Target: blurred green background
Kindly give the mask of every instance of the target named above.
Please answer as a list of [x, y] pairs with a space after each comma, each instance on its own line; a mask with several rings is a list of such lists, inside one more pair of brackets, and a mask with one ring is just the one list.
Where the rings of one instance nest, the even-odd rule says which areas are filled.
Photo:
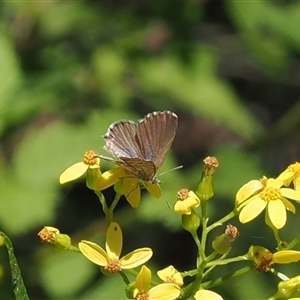
[[[1, 1], [0, 6], [0, 229], [12, 239], [28, 291], [30, 299], [125, 299], [123, 282], [119, 276], [109, 278], [102, 276], [97, 267], [78, 254], [57, 252], [52, 246], [40, 244], [37, 233], [45, 225], [51, 225], [72, 236], [74, 244], [85, 238], [103, 245], [106, 226], [100, 203], [92, 192], [85, 187], [84, 179], [61, 186], [58, 181], [60, 173], [73, 163], [81, 161], [84, 151], [92, 149], [105, 155], [103, 135], [111, 123], [123, 119], [137, 120], [149, 112], [168, 109], [179, 115], [179, 128], [169, 157], [159, 173], [182, 164], [184, 168], [162, 175], [163, 198], [174, 204], [177, 190], [186, 187], [194, 190], [201, 175], [203, 158], [208, 155], [217, 155], [220, 165], [215, 177], [215, 197], [210, 202], [209, 213], [212, 222], [232, 210], [236, 191], [249, 180], [259, 178], [263, 175], [275, 177], [291, 163], [299, 160], [300, 97], [300, 1], [166, 1], [110, 1]], [[163, 199], [155, 200], [145, 193], [139, 208], [134, 211], [123, 198], [114, 217], [122, 226], [124, 238], [123, 254], [138, 247], [150, 246], [155, 253], [150, 265], [155, 271], [172, 264], [181, 271], [194, 268], [196, 249], [189, 234], [181, 229], [179, 216], [169, 209]], [[274, 276], [253, 271], [214, 289], [226, 299], [264, 299], [275, 293], [278, 281]], [[251, 244], [260, 244], [275, 252], [275, 244], [262, 216], [243, 227], [236, 218], [230, 222], [238, 227], [242, 235], [234, 244], [233, 255], [244, 254]], [[5, 247], [0, 247], [0, 299], [14, 299], [10, 274]], [[282, 237], [288, 241], [299, 232], [299, 217], [289, 215], [288, 228], [283, 230]], [[211, 278], [227, 274], [240, 266], [230, 265], [217, 269]], [[297, 265], [278, 269], [291, 277], [300, 273]], [[114, 196], [113, 188], [104, 192], [108, 200]], [[223, 231], [224, 227], [213, 232], [212, 239]], [[103, 162], [103, 169], [112, 168], [111, 164]]]

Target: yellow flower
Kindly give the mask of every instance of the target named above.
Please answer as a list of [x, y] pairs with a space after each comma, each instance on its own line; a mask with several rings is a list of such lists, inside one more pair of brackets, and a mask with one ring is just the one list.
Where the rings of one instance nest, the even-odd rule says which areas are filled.
[[194, 192], [187, 189], [181, 189], [177, 194], [177, 198], [178, 200], [175, 205], [174, 209], [176, 213], [190, 215], [191, 213], [191, 209], [194, 207], [198, 207], [200, 204], [200, 200]]
[[140, 248], [133, 251], [119, 259], [121, 253], [123, 241], [122, 232], [120, 226], [116, 222], [112, 222], [107, 230], [106, 241], [106, 251], [101, 247], [93, 242], [85, 241], [81, 241], [79, 244], [79, 248], [83, 255], [87, 257], [91, 261], [96, 264], [104, 268], [104, 270], [110, 273], [116, 273], [121, 271], [124, 269], [131, 269], [143, 264], [149, 260], [153, 254], [151, 248]]
[[146, 266], [142, 266], [140, 273], [136, 276], [135, 289], [133, 295], [134, 299], [141, 300], [145, 299], [150, 300], [172, 300], [178, 298], [181, 292], [179, 286], [173, 283], [163, 283], [149, 289], [151, 280], [151, 271]]
[[126, 170], [120, 167], [114, 168], [103, 173], [101, 173], [100, 168], [100, 159], [97, 155], [95, 151], [91, 150], [85, 153], [83, 157], [83, 162], [76, 163], [65, 170], [60, 176], [60, 183], [63, 184], [70, 181], [74, 180], [80, 177], [86, 173], [87, 175], [86, 183], [89, 188], [98, 191], [103, 190], [115, 184], [119, 181], [126, 176], [128, 176]]
[[248, 259], [253, 261], [256, 267], [256, 271], [261, 271], [268, 272], [274, 264], [287, 264], [295, 262], [298, 262], [300, 259], [300, 251], [290, 250], [282, 250], [275, 253], [270, 252], [268, 249], [261, 246], [252, 246], [249, 248], [248, 255]]
[[300, 190], [300, 163], [296, 162], [297, 163], [292, 164], [284, 171], [279, 175], [277, 179], [282, 180], [284, 185], [288, 187], [293, 180], [293, 182], [295, 190]]
[[147, 182], [145, 181], [139, 180], [131, 175], [130, 173], [125, 173], [127, 174], [123, 177], [121, 189], [121, 193], [124, 194], [127, 200], [130, 204], [131, 206], [135, 208], [139, 206], [140, 201], [141, 197], [141, 190], [140, 183], [147, 189], [150, 194], [156, 198], [160, 198], [161, 196], [161, 189], [158, 183]]
[[83, 157], [83, 162], [80, 162], [73, 165], [69, 167], [60, 175], [60, 179], [59, 180], [61, 184], [74, 180], [80, 177], [88, 171], [88, 169], [99, 169], [100, 167], [100, 159], [94, 156], [97, 154], [92, 150], [90, 150], [85, 153]]
[[157, 274], [161, 280], [162, 279], [165, 282], [178, 284], [176, 285], [181, 286], [183, 285], [183, 278], [181, 274], [171, 265], [170, 266], [164, 269], [157, 272]]
[[286, 211], [287, 209], [295, 214], [295, 207], [287, 198], [300, 202], [300, 192], [294, 190], [289, 188], [282, 188], [283, 183], [281, 180], [270, 178], [269, 180], [265, 177], [261, 180], [253, 180], [244, 185], [237, 193], [236, 198], [236, 205], [239, 212], [239, 218], [242, 223], [246, 223], [252, 220], [256, 217], [266, 208], [266, 220], [269, 220], [274, 227], [278, 229], [282, 228], [285, 225], [287, 216]]
[[194, 296], [195, 299], [198, 300], [223, 300], [223, 298], [218, 294], [214, 292], [208, 290], [200, 289], [202, 290], [198, 290]]

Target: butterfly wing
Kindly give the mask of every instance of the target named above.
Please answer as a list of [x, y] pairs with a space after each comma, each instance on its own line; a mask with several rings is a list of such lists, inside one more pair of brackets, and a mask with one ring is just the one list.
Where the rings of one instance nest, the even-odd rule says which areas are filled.
[[152, 161], [157, 170], [163, 163], [166, 157], [168, 151], [174, 139], [176, 132], [178, 124], [178, 119], [177, 115], [169, 111], [164, 111], [162, 112], [154, 112], [147, 115], [144, 119], [140, 121], [138, 125], [137, 136], [138, 143], [141, 148], [141, 153], [145, 160]]
[[129, 158], [136, 157], [143, 157], [141, 152], [140, 147], [136, 138], [137, 126], [134, 122], [130, 121], [123, 120], [115, 123], [109, 126], [108, 130], [104, 137], [106, 141], [106, 146], [105, 144], [104, 149], [113, 154], [116, 158], [120, 159], [120, 157], [125, 157]]
[[153, 162], [152, 161], [148, 161], [137, 158], [133, 158], [121, 157], [117, 162], [118, 164], [127, 170], [133, 175], [139, 179], [146, 181], [153, 181], [155, 177], [156, 172], [156, 168]]

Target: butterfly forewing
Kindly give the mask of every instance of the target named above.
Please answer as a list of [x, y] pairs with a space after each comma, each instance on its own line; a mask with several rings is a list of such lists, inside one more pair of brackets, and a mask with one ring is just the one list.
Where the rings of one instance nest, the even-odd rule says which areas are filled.
[[106, 146], [105, 144], [104, 149], [113, 154], [116, 158], [125, 157], [141, 157], [142, 154], [136, 140], [137, 125], [131, 121], [121, 121], [112, 124], [109, 128], [107, 132], [104, 137], [106, 141]]
[[139, 122], [137, 132], [138, 140], [141, 141], [141, 152], [143, 153], [144, 159], [152, 161], [157, 169], [162, 165], [166, 157], [166, 155], [174, 139], [176, 132], [178, 123], [178, 119], [177, 115], [169, 111], [162, 112], [156, 112], [148, 114], [145, 118]]

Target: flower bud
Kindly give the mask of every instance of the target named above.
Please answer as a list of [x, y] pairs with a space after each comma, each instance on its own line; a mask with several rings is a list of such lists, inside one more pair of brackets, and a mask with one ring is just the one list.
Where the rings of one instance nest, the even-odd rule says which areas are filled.
[[198, 215], [194, 209], [191, 209], [191, 213], [189, 215], [185, 214], [182, 215], [182, 227], [186, 230], [192, 233], [195, 233], [200, 225], [200, 219]]
[[212, 244], [213, 248], [216, 252], [220, 254], [224, 254], [228, 251], [229, 251], [231, 247], [231, 243], [239, 236], [239, 232], [236, 227], [230, 224], [226, 227], [225, 233], [221, 234], [220, 236], [216, 237]]
[[213, 184], [213, 175], [218, 166], [218, 162], [216, 158], [214, 157], [207, 157], [203, 160], [204, 164], [204, 170], [201, 177], [196, 193], [200, 199], [206, 201], [213, 197], [214, 193]]
[[286, 299], [291, 297], [294, 293], [300, 289], [300, 277], [299, 275], [295, 277], [288, 280], [283, 281], [279, 282], [278, 286], [278, 290], [276, 294], [277, 298], [282, 298]]
[[61, 234], [58, 229], [50, 226], [45, 226], [38, 234], [42, 242], [47, 243], [53, 244], [57, 250], [69, 250], [71, 246], [71, 239], [68, 235], [64, 234]]
[[128, 299], [132, 299], [136, 298], [134, 296], [134, 291], [136, 290], [135, 283], [136, 282], [131, 282], [133, 283], [130, 283], [126, 286], [125, 291], [126, 296]]

